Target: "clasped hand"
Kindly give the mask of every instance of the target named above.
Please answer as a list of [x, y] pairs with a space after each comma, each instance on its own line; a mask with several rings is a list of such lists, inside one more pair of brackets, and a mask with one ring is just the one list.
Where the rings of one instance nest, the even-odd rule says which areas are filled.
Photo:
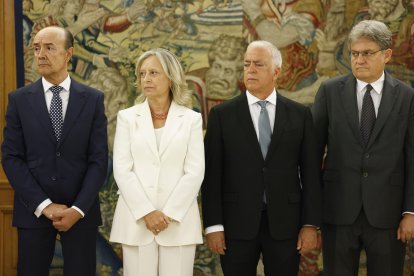
[[42, 212], [48, 219], [52, 221], [53, 225], [58, 231], [65, 232], [69, 230], [81, 217], [81, 214], [73, 208], [68, 208], [65, 204], [60, 204], [52, 203], [45, 208]]
[[161, 231], [165, 230], [172, 221], [172, 219], [167, 216], [162, 212], [157, 210], [151, 212], [144, 216], [144, 220], [146, 224], [147, 229], [153, 233], [154, 235], [158, 235]]

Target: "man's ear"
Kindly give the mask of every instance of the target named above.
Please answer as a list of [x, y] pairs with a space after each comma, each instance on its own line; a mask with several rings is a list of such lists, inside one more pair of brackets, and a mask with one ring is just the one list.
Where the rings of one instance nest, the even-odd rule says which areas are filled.
[[279, 67], [275, 67], [274, 72], [274, 76], [273, 80], [276, 81], [281, 71], [281, 68]]
[[67, 57], [67, 61], [68, 63], [71, 59], [73, 55], [74, 48], [72, 47], [70, 47], [70, 48], [66, 50]]

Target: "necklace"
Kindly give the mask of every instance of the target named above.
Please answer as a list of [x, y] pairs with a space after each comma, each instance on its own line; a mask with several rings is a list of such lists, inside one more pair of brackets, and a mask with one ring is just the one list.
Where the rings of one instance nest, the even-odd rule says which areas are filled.
[[160, 114], [154, 113], [152, 110], [151, 113], [151, 117], [154, 119], [161, 120], [165, 120], [167, 118], [168, 112], [168, 111], [165, 113], [158, 113]]

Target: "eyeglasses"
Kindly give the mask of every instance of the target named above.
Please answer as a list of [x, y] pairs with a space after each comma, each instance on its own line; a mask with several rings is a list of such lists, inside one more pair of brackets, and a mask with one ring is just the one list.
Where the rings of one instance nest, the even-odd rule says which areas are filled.
[[383, 51], [383, 49], [380, 49], [376, 51], [372, 51], [368, 50], [359, 52], [357, 51], [351, 51], [351, 58], [357, 59], [360, 56], [364, 58], [370, 58], [376, 54], [377, 53], [381, 51]]

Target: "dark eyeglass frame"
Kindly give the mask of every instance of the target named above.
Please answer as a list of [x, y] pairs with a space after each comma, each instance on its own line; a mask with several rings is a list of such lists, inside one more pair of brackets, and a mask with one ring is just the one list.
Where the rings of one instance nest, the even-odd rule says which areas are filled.
[[350, 54], [351, 58], [357, 59], [360, 55], [363, 58], [370, 58], [380, 51], [384, 51], [384, 49], [378, 49], [380, 50], [374, 51], [368, 50], [359, 52], [357, 51], [353, 51], [351, 50]]

